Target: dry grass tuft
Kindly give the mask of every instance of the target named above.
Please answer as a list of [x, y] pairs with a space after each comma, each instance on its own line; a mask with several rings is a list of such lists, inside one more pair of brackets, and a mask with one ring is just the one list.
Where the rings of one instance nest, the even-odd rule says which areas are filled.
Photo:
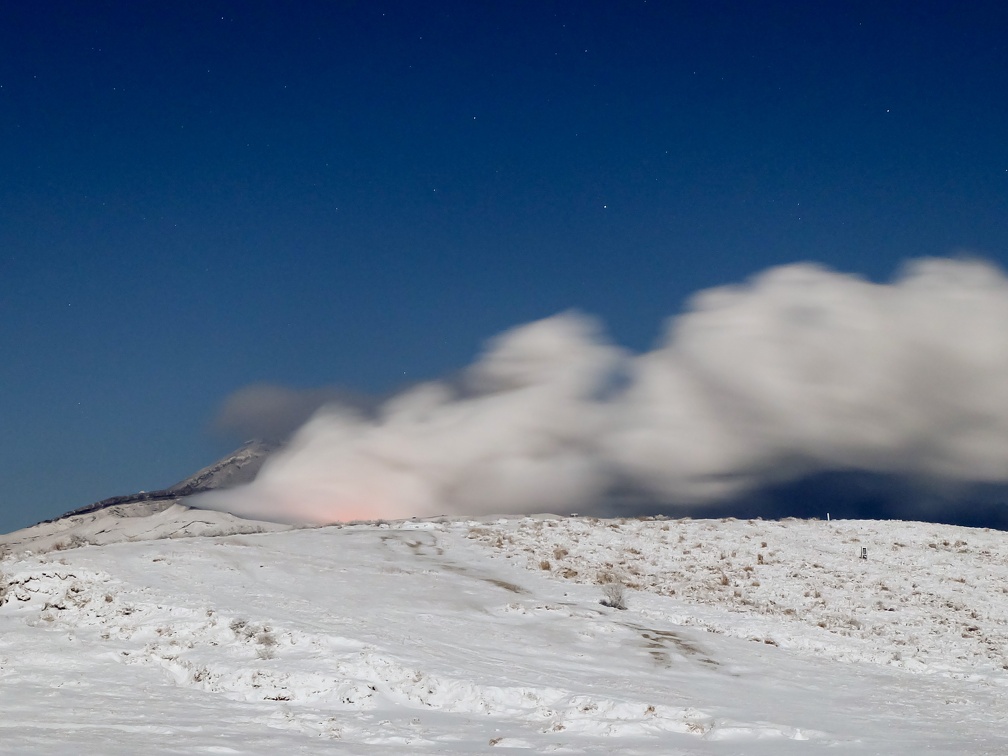
[[604, 606], [620, 610], [627, 609], [625, 590], [623, 583], [617, 581], [604, 584], [603, 597], [599, 602]]

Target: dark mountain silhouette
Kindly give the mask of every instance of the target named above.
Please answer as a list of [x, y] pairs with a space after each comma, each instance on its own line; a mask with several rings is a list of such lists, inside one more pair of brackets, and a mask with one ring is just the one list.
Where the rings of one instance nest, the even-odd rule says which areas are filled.
[[187, 496], [210, 490], [235, 486], [252, 481], [265, 460], [277, 448], [273, 445], [259, 440], [251, 440], [233, 452], [169, 488], [110, 497], [89, 505], [73, 510], [43, 523], [55, 522], [73, 516], [91, 513], [114, 507], [120, 507], [118, 514], [125, 516], [143, 516], [163, 510]]

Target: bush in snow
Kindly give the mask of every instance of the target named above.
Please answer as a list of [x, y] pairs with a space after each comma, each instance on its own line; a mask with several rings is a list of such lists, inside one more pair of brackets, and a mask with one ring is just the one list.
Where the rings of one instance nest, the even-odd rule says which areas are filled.
[[617, 580], [604, 584], [603, 591], [604, 597], [599, 601], [603, 606], [623, 610], [627, 609], [625, 588], [622, 582]]
[[78, 534], [74, 533], [66, 540], [56, 542], [51, 545], [51, 550], [56, 551], [61, 551], [79, 548], [90, 545], [89, 541]]
[[257, 647], [256, 651], [259, 658], [264, 659], [271, 659], [275, 657], [275, 648], [278, 644], [278, 640], [269, 625], [258, 625], [249, 622], [243, 618], [235, 618], [229, 625], [230, 629], [240, 640], [249, 641], [254, 641]]
[[264, 626], [263, 630], [257, 634], [256, 639], [257, 647], [256, 652], [259, 659], [273, 659], [276, 655], [275, 648], [278, 642], [269, 628]]

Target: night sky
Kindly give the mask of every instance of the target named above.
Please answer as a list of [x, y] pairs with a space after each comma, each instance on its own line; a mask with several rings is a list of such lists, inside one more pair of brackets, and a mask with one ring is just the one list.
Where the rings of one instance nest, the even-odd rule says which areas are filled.
[[256, 382], [308, 389], [331, 386], [374, 395], [463, 369], [491, 336], [519, 324], [573, 308], [599, 317], [615, 343], [645, 351], [697, 290], [744, 280], [768, 267], [807, 260], [875, 281], [889, 281], [907, 258], [968, 254], [1008, 266], [1008, 5], [943, 3], [506, 2], [495, 6], [467, 1], [422, 4], [369, 2], [243, 3], [7, 2], [0, 7], [0, 529], [11, 530], [108, 496], [171, 485], [243, 441], [214, 429], [218, 409], [233, 392]]

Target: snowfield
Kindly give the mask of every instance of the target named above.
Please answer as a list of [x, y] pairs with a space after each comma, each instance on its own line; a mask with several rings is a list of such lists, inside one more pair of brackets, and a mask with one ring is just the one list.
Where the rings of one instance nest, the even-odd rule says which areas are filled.
[[[0, 751], [11, 753], [493, 753], [512, 750], [566, 753], [717, 754], [791, 754], [1008, 753], [1008, 533], [916, 523], [558, 518], [544, 517], [361, 524], [276, 532], [128, 541], [39, 553], [11, 553], [0, 564]], [[600, 604], [621, 597], [625, 611]]]
[[831, 660], [879, 663], [919, 672], [940, 672], [979, 679], [1008, 681], [1008, 555], [1004, 533], [938, 525], [864, 521], [708, 521], [602, 521], [592, 520], [523, 521], [508, 527], [473, 529], [470, 534], [507, 555], [525, 556], [528, 563], [577, 582], [604, 582], [611, 575], [633, 589], [680, 599], [683, 609], [671, 612], [665, 607], [648, 615], [715, 633], [755, 640]]

